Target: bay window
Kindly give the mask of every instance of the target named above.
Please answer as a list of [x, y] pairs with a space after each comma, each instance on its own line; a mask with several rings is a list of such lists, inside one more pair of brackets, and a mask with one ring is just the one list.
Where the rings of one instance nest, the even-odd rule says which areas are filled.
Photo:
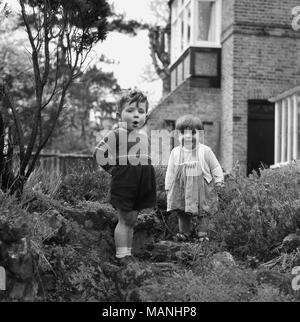
[[221, 76], [220, 74], [221, 66], [221, 6], [222, 0], [174, 0], [170, 2], [171, 8], [171, 63], [170, 67], [171, 77], [171, 90], [173, 90], [190, 76], [194, 85], [200, 87], [219, 87]]
[[174, 0], [171, 4], [171, 22], [172, 26], [171, 33], [171, 63], [174, 63], [187, 48], [191, 46], [200, 47], [220, 47], [221, 19], [221, 0]]

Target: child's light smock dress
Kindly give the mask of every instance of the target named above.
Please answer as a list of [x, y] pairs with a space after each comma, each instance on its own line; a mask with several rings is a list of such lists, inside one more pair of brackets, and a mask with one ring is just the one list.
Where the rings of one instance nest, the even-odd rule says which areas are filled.
[[204, 144], [200, 144], [193, 150], [180, 146], [174, 148], [171, 153], [165, 180], [165, 189], [168, 190], [167, 201], [167, 210], [181, 210], [187, 213], [203, 216], [216, 213], [218, 206], [218, 198], [214, 188], [214, 182], [223, 182], [224, 178], [222, 169], [214, 154], [210, 148]]

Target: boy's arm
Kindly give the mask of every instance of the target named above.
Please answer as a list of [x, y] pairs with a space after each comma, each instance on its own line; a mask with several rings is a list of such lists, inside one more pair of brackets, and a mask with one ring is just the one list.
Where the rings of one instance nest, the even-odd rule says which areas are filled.
[[211, 149], [210, 148], [207, 152], [208, 156], [207, 161], [211, 172], [215, 182], [216, 186], [224, 186], [224, 178], [223, 171], [215, 155]]
[[95, 149], [94, 154], [94, 159], [97, 164], [107, 172], [110, 174], [115, 164], [116, 166], [116, 153], [115, 155], [116, 147], [116, 136], [114, 131], [111, 131], [98, 143]]
[[169, 190], [171, 186], [172, 182], [174, 179], [174, 173], [175, 169], [174, 156], [173, 150], [172, 149], [168, 162], [168, 164], [165, 179], [165, 190]]

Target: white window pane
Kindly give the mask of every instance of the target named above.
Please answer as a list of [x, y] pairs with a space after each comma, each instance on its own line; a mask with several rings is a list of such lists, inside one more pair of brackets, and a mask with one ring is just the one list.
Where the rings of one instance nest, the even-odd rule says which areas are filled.
[[183, 64], [182, 62], [178, 64], [177, 69], [177, 85], [181, 84], [181, 83], [183, 80]]
[[191, 13], [190, 4], [188, 4], [185, 9], [184, 19], [185, 23], [184, 36], [184, 47], [186, 48], [190, 43], [191, 24]]
[[181, 43], [180, 29], [181, 25], [180, 27], [181, 22], [180, 19], [177, 19], [175, 23], [172, 25], [171, 36], [172, 37], [171, 42], [171, 47], [172, 47], [171, 51], [172, 59], [176, 59], [178, 56], [179, 51], [180, 53], [180, 41]]
[[215, 41], [216, 39], [216, 7], [215, 2], [209, 1], [198, 1], [198, 12], [197, 23], [198, 27], [197, 34], [197, 40], [202, 41]]
[[173, 2], [171, 10], [172, 20], [173, 22], [176, 18], [178, 13], [178, 0], [174, 0], [176, 1], [173, 1]]
[[172, 72], [171, 70], [171, 90], [174, 90], [176, 87], [177, 86], [176, 81], [176, 70], [175, 68]]
[[173, 3], [173, 8], [174, 14], [176, 17], [178, 10], [178, 0], [175, 0]]
[[184, 22], [183, 15], [181, 15], [179, 20], [180, 22], [180, 51], [182, 51], [184, 46]]
[[184, 60], [184, 74], [183, 78], [185, 79], [189, 77], [190, 75], [190, 54], [188, 54]]

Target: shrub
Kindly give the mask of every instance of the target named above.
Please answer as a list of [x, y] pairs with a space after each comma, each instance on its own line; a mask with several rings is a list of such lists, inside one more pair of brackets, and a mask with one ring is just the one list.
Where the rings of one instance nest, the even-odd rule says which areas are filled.
[[300, 164], [294, 164], [280, 169], [263, 170], [260, 177], [255, 172], [247, 178], [236, 174], [231, 175], [226, 182], [226, 188], [220, 202], [220, 210], [213, 219], [214, 229], [211, 231], [215, 238], [224, 244], [231, 253], [245, 259], [247, 255], [252, 256], [256, 256], [260, 259], [268, 259], [273, 256], [271, 251], [280, 244], [283, 238], [288, 234], [294, 232], [299, 225], [299, 215], [300, 207], [299, 203], [300, 195]]
[[191, 270], [187, 270], [175, 272], [172, 275], [164, 277], [163, 282], [160, 278], [152, 281], [141, 288], [141, 292], [144, 301], [155, 301], [195, 302], [231, 302], [248, 301], [252, 298], [256, 285], [254, 275], [250, 272], [237, 269], [236, 270], [225, 272], [212, 272], [202, 275], [197, 275]]
[[25, 185], [23, 195], [30, 194], [32, 193], [32, 191], [48, 195], [51, 199], [57, 197], [57, 193], [62, 182], [62, 178], [61, 174], [56, 174], [58, 173], [54, 172], [49, 173], [45, 171], [40, 167], [38, 167], [32, 172]]
[[159, 209], [165, 210], [167, 207], [167, 198], [165, 190], [165, 176], [167, 167], [165, 166], [155, 166], [156, 181], [157, 195], [157, 205]]
[[73, 171], [64, 178], [58, 192], [59, 198], [71, 203], [76, 203], [83, 200], [94, 200], [105, 202], [107, 199], [109, 190], [110, 182], [110, 175], [104, 171], [98, 170], [93, 171], [88, 168], [81, 166], [81, 167]]
[[[0, 194], [0, 223], [8, 226], [10, 228], [15, 232], [19, 231], [22, 237], [30, 237], [34, 236], [32, 232], [35, 224], [34, 220], [29, 212], [22, 208], [22, 206], [19, 202], [17, 198], [8, 194]], [[3, 231], [5, 236], [9, 231]]]
[[251, 302], [295, 302], [295, 299], [290, 295], [286, 295], [281, 292], [277, 289], [276, 289], [271, 286], [269, 286], [265, 285], [267, 286], [262, 286], [258, 288], [257, 293], [251, 300]]

